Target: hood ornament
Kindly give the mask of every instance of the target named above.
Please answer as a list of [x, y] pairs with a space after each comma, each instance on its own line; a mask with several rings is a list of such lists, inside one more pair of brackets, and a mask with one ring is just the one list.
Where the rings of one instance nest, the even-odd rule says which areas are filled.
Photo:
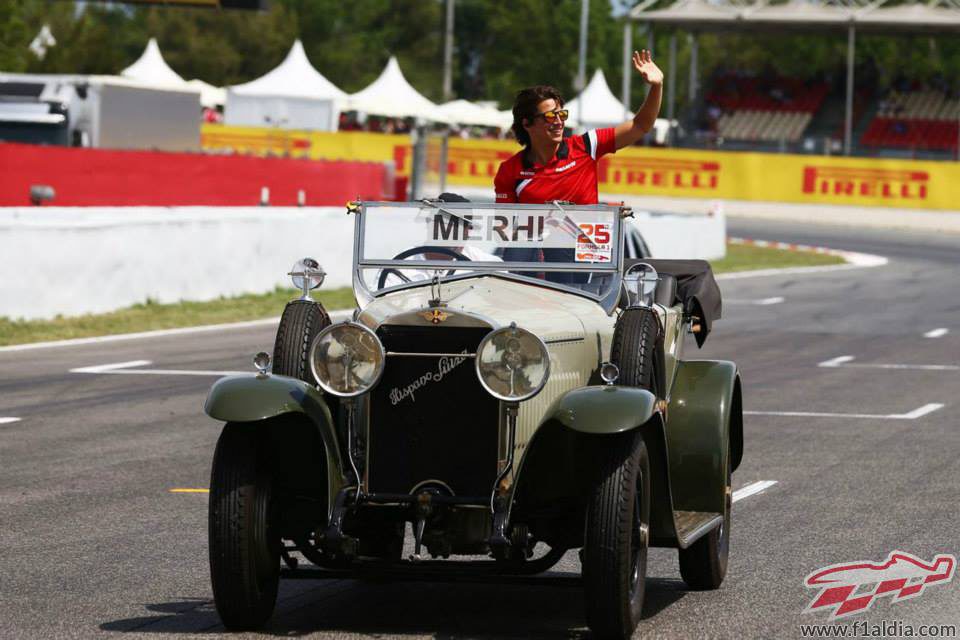
[[436, 273], [433, 277], [430, 285], [431, 297], [428, 303], [428, 307], [443, 307], [447, 305], [442, 300], [441, 281], [440, 274]]
[[451, 314], [439, 308], [435, 308], [419, 313], [420, 316], [433, 324], [438, 324], [447, 320]]

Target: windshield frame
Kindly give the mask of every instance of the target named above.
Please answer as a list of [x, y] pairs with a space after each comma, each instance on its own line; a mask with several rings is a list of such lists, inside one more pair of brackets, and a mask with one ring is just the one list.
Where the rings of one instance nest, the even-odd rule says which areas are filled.
[[[385, 202], [381, 201], [359, 202], [353, 212], [356, 217], [354, 232], [353, 273], [354, 294], [363, 307], [376, 298], [398, 291], [428, 285], [436, 279], [412, 281], [373, 291], [368, 288], [363, 275], [364, 270], [374, 268], [411, 268], [410, 260], [363, 259], [366, 216], [367, 209], [374, 207], [409, 208], [432, 208], [444, 210], [456, 216], [456, 210], [488, 209], [526, 211], [542, 211], [552, 205], [561, 211], [601, 211], [612, 214], [615, 234], [615, 240], [611, 262], [558, 263], [536, 263], [535, 269], [530, 262], [470, 261], [470, 272], [438, 277], [443, 282], [480, 277], [496, 277], [554, 289], [587, 298], [600, 304], [608, 313], [612, 312], [620, 298], [622, 286], [622, 266], [624, 250], [623, 219], [630, 209], [617, 205], [576, 205], [557, 203], [534, 204], [470, 203], [450, 203], [424, 200], [415, 202]], [[610, 274], [613, 280], [603, 296], [576, 287], [509, 272], [512, 270], [534, 272], [575, 272], [579, 271]], [[445, 271], [451, 269], [451, 260], [416, 260], [416, 270]]]

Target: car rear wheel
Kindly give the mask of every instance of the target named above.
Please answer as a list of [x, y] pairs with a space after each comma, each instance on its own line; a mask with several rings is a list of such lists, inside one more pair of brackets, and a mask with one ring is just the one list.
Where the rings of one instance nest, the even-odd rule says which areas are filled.
[[584, 545], [582, 557], [587, 623], [599, 639], [629, 639], [640, 619], [644, 600], [650, 513], [650, 477], [648, 456], [642, 436], [635, 431], [624, 434], [605, 436], [597, 449], [599, 473], [587, 501]]
[[294, 300], [287, 304], [282, 314], [275, 341], [273, 360], [273, 373], [296, 378], [313, 384], [309, 363], [309, 348], [317, 334], [331, 324], [329, 316], [321, 304], [311, 300]]
[[719, 588], [725, 577], [728, 563], [732, 499], [731, 472], [731, 458], [728, 446], [724, 493], [724, 509], [722, 524], [689, 547], [679, 551], [679, 562], [681, 575], [684, 581], [693, 590], [711, 590]]
[[257, 628], [271, 616], [277, 598], [280, 564], [280, 537], [271, 525], [271, 475], [258, 463], [255, 432], [251, 425], [228, 423], [221, 434], [214, 455], [210, 487], [208, 537], [211, 579], [216, 609], [226, 627], [231, 630], [245, 630]]

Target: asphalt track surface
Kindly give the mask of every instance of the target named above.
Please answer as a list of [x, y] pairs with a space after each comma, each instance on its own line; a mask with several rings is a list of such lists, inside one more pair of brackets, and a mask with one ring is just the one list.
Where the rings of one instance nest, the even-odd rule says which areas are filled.
[[[896, 549], [924, 558], [960, 552], [960, 357], [960, 238], [730, 219], [730, 235], [816, 244], [889, 256], [887, 266], [809, 275], [784, 275], [722, 281], [725, 314], [701, 354], [693, 347], [686, 356], [734, 359], [740, 364], [745, 384], [747, 442], [744, 462], [734, 476], [735, 490], [763, 480], [777, 483], [734, 504], [729, 575], [716, 592], [688, 592], [679, 576], [675, 550], [651, 550], [644, 617], [636, 637], [801, 638], [801, 624], [827, 623], [827, 613], [800, 614], [816, 594], [803, 580], [818, 568], [843, 562], [883, 560]], [[272, 347], [273, 326], [0, 354], [0, 638], [202, 636], [225, 634], [212, 605], [206, 555], [206, 494], [169, 492], [173, 488], [206, 488], [219, 425], [202, 414], [202, 402], [214, 375], [184, 375], [175, 371], [249, 370], [250, 354]], [[318, 637], [565, 637], [587, 635], [581, 591], [560, 575], [539, 585], [397, 584], [350, 581], [282, 583], [278, 609], [263, 635]], [[960, 624], [960, 580], [927, 588], [920, 597], [895, 603], [889, 595], [846, 622], [892, 620], [913, 624]], [[145, 360], [127, 370], [164, 369], [166, 374], [72, 373], [70, 369]], [[575, 577], [580, 566], [572, 553], [555, 570]]]

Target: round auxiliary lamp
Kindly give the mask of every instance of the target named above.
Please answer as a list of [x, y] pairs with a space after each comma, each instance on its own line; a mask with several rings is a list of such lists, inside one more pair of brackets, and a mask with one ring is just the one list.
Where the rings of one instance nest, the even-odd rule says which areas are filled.
[[657, 271], [648, 263], [638, 262], [629, 267], [624, 274], [623, 281], [628, 294], [629, 306], [640, 306], [651, 307], [654, 301], [654, 295], [659, 279]]

